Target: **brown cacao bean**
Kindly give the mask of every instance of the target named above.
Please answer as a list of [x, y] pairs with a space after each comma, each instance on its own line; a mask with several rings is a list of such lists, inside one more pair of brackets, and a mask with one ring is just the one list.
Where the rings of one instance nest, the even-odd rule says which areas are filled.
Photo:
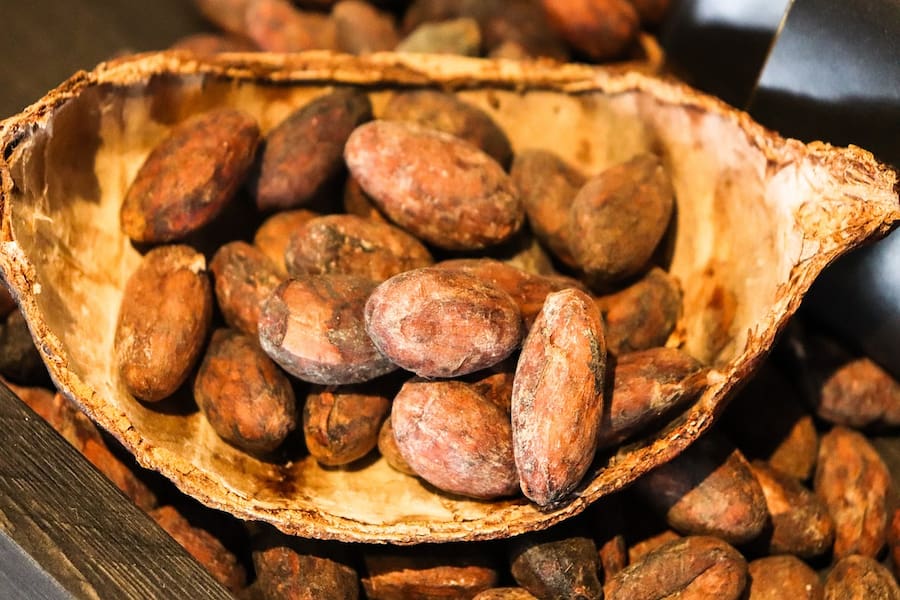
[[377, 287], [368, 299], [365, 309], [366, 328], [376, 347], [396, 364], [423, 377], [452, 377], [467, 374], [494, 365], [509, 356], [520, 343], [523, 331], [521, 316], [513, 299], [506, 293], [470, 274], [431, 267], [408, 271], [391, 278]]
[[886, 498], [891, 482], [890, 473], [879, 455], [862, 434], [837, 425], [821, 439], [815, 478], [815, 492], [825, 503], [835, 523], [835, 537], [833, 553], [836, 560], [854, 554], [870, 557], [877, 556], [886, 542], [887, 518]]
[[261, 49], [268, 52], [299, 52], [316, 48], [337, 50], [335, 24], [323, 15], [299, 10], [287, 0], [250, 0], [245, 13], [245, 28], [244, 35], [252, 40]]
[[763, 491], [742, 454], [720, 438], [707, 436], [697, 441], [672, 461], [653, 470], [636, 482], [635, 489], [645, 501], [666, 518], [669, 525], [677, 531], [692, 535], [715, 535], [731, 543], [744, 543], [758, 536], [768, 522], [768, 514]]
[[265, 599], [290, 598], [301, 600], [329, 599], [356, 600], [359, 596], [359, 579], [345, 548], [336, 544], [287, 536], [268, 528], [251, 538], [253, 563], [257, 579], [256, 584]]
[[372, 118], [372, 107], [367, 95], [354, 89], [341, 89], [319, 97], [292, 113], [267, 135], [260, 159], [259, 172], [253, 187], [258, 207], [263, 210], [292, 208], [310, 202], [326, 183], [343, 170], [342, 154], [348, 138], [356, 127]]
[[259, 346], [257, 339], [233, 330], [221, 329], [215, 331], [194, 382], [194, 398], [215, 432], [227, 442], [243, 450], [254, 453], [270, 452], [280, 445], [297, 424], [297, 407], [291, 383]]
[[431, 90], [414, 90], [394, 94], [386, 106], [381, 116], [384, 120], [414, 122], [425, 127], [444, 132], [462, 139], [479, 148], [504, 167], [508, 166], [512, 157], [512, 150], [509, 140], [503, 131], [486, 112], [447, 93]]
[[706, 371], [699, 362], [684, 352], [676, 349], [660, 347], [621, 355], [611, 369], [612, 389], [608, 395], [598, 434], [598, 447], [607, 447], [621, 442], [647, 426], [658, 422], [677, 408], [694, 399], [706, 384]]
[[457, 137], [412, 123], [375, 121], [358, 127], [351, 135], [343, 152], [352, 175], [381, 210], [394, 222], [426, 242], [442, 248], [459, 250], [478, 249], [497, 244], [511, 237], [522, 225], [524, 214], [515, 186], [499, 164], [482, 151]]
[[595, 298], [607, 325], [608, 343], [611, 353], [622, 354], [665, 345], [667, 339], [674, 330], [682, 311], [682, 291], [677, 280], [658, 267], [654, 267], [638, 281], [619, 292]]
[[767, 464], [760, 461], [753, 461], [751, 468], [764, 493], [772, 525], [772, 532], [768, 544], [769, 552], [773, 554], [794, 554], [801, 557], [808, 558], [820, 555], [830, 549], [834, 539], [834, 523], [823, 501], [789, 475], [781, 473]]
[[808, 480], [812, 474], [818, 451], [819, 440], [812, 417], [798, 399], [798, 392], [785, 377], [771, 362], [766, 362], [733, 401], [723, 416], [723, 423], [731, 437], [748, 457], [763, 459], [776, 469], [803, 481]]
[[794, 556], [788, 555], [779, 555], [756, 559], [748, 564], [749, 583], [747, 600], [780, 600], [786, 598], [797, 600], [822, 600], [824, 595], [824, 587], [817, 574], [803, 562]]
[[179, 239], [211, 222], [236, 193], [253, 164], [259, 139], [259, 130], [254, 118], [240, 111], [229, 108], [219, 108], [195, 116], [180, 123], [148, 155], [126, 193], [120, 212], [121, 230], [135, 242], [160, 243]]
[[375, 600], [404, 600], [415, 598], [426, 600], [436, 600], [444, 598], [471, 598], [482, 591], [495, 586], [499, 579], [495, 562], [488, 552], [481, 550], [476, 546], [469, 544], [464, 547], [453, 545], [439, 548], [431, 546], [419, 547], [413, 550], [381, 549], [363, 553], [363, 561], [368, 575], [361, 579], [368, 599]]
[[192, 556], [212, 574], [215, 579], [232, 592], [236, 592], [242, 589], [246, 583], [246, 573], [236, 556], [232, 553], [215, 537], [207, 531], [193, 526], [173, 506], [164, 506], [152, 510], [149, 514], [154, 520]]
[[516, 539], [513, 543], [510, 570], [517, 583], [538, 598], [577, 598], [587, 600], [600, 600], [603, 596], [602, 587], [598, 578], [598, 552], [594, 541], [587, 537], [573, 535], [551, 534], [549, 535], [527, 535]]
[[829, 573], [825, 581], [824, 594], [825, 600], [900, 600], [900, 589], [890, 571], [869, 557], [858, 555], [848, 555], [837, 562]]
[[295, 209], [284, 211], [276, 212], [265, 220], [255, 233], [253, 243], [257, 247], [270, 259], [282, 276], [287, 277], [287, 270], [284, 259], [286, 250], [291, 237], [304, 223], [320, 215], [312, 211], [304, 209]]
[[597, 446], [597, 433], [602, 412], [606, 356], [602, 319], [590, 296], [578, 290], [568, 289], [547, 295], [545, 303], [525, 341], [518, 361], [513, 387], [512, 405], [513, 443], [517, 468], [523, 492], [527, 497], [542, 506], [561, 501], [578, 485], [590, 466]]
[[210, 270], [213, 274], [215, 294], [220, 309], [227, 324], [231, 327], [254, 337], [258, 335], [258, 325], [262, 304], [280, 284], [283, 279], [277, 268], [261, 250], [242, 241], [234, 241], [219, 247], [210, 264]]
[[643, 271], [667, 229], [673, 211], [674, 201], [672, 184], [659, 158], [650, 154], [642, 154], [624, 163], [611, 167], [590, 180], [580, 190], [573, 201], [569, 214], [569, 244], [572, 254], [589, 279], [598, 286], [621, 280]]
[[394, 400], [391, 415], [395, 440], [403, 458], [418, 475], [439, 489], [457, 494], [486, 499], [510, 495], [517, 492], [519, 488], [512, 448], [512, 434], [508, 415], [495, 405], [482, 397], [467, 384], [457, 381], [432, 381], [414, 379], [404, 384]]
[[664, 544], [606, 580], [604, 588], [606, 600], [649, 600], [661, 598], [700, 600], [710, 598], [736, 600], [741, 597], [747, 582], [747, 563], [740, 553], [721, 539], [703, 536], [691, 536]]
[[461, 18], [432, 23], [422, 24], [400, 41], [395, 48], [395, 52], [451, 54], [476, 57], [480, 55], [482, 39], [477, 21], [470, 18]]
[[542, 0], [542, 4], [551, 23], [570, 44], [594, 60], [601, 61], [617, 57], [635, 38], [639, 29], [639, 16], [634, 7], [626, 0]]
[[849, 362], [840, 367], [827, 378], [822, 386], [816, 409], [818, 416], [832, 423], [858, 428], [879, 428], [892, 427], [900, 424], [900, 384], [888, 373], [868, 358], [863, 357]]
[[211, 285], [205, 271], [205, 259], [190, 247], [181, 245], [171, 245], [156, 248], [147, 253], [125, 285], [115, 336], [115, 355], [122, 381], [128, 391], [139, 399], [150, 402], [161, 400], [171, 395], [186, 379], [201, 354], [211, 322], [213, 305]]
[[394, 50], [399, 40], [398, 31], [392, 15], [377, 9], [369, 3], [355, 0], [342, 0], [333, 6], [331, 16], [335, 24], [337, 45], [339, 50], [350, 54], [364, 54], [381, 51]]
[[286, 250], [285, 260], [289, 273], [296, 277], [308, 274], [341, 274], [361, 276], [380, 282], [405, 271], [431, 265], [433, 261], [430, 253], [417, 239], [400, 229], [387, 223], [368, 220], [354, 215], [328, 215], [310, 220], [294, 233]]
[[413, 470], [402, 456], [396, 442], [390, 416], [388, 416], [384, 421], [379, 432], [377, 444], [380, 453], [391, 467], [400, 472], [410, 475], [416, 475], [416, 472]]
[[570, 288], [586, 291], [580, 281], [564, 276], [545, 276], [533, 274], [506, 263], [488, 258], [463, 258], [446, 260], [436, 263], [435, 267], [469, 273], [509, 294], [518, 306], [526, 327], [529, 329], [543, 306], [548, 294]]
[[391, 401], [376, 385], [362, 385], [313, 388], [306, 399], [303, 415], [303, 426], [306, 445], [311, 455], [324, 465], [343, 465], [363, 457], [376, 447], [381, 425], [391, 409]]
[[571, 268], [577, 264], [569, 249], [568, 232], [568, 215], [574, 199], [580, 189], [588, 181], [585, 176], [554, 153], [546, 150], [527, 150], [516, 153], [511, 170], [511, 176], [520, 193], [529, 224], [536, 237], [560, 260]]

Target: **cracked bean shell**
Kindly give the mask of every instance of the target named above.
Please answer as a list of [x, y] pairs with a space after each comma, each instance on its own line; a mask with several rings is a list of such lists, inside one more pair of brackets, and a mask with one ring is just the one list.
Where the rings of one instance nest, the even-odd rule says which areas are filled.
[[405, 271], [430, 265], [433, 261], [430, 253], [415, 237], [392, 225], [346, 214], [335, 214], [312, 219], [297, 230], [292, 237], [285, 253], [285, 260], [289, 273], [294, 276], [335, 273], [363, 276], [379, 282]]
[[396, 366], [376, 349], [366, 332], [363, 312], [367, 299], [377, 284], [369, 279], [345, 275], [312, 275], [283, 282], [264, 303], [259, 324], [259, 337], [262, 348], [284, 369], [301, 380], [326, 385], [339, 385], [366, 381], [395, 370]]

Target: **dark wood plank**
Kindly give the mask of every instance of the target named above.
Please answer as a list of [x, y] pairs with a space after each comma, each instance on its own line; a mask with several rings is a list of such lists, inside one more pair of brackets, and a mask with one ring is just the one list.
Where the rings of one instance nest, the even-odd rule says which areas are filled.
[[[4, 386], [0, 385], [0, 435], [4, 448], [0, 455], [0, 530], [40, 567], [32, 571], [32, 580], [23, 580], [22, 569], [27, 563], [0, 562], [0, 582], [22, 580], [18, 591], [28, 597], [27, 591], [35, 586], [57, 584], [77, 598], [232, 598], [230, 594], [144, 513], [135, 506], [71, 446]], [[16, 559], [14, 547], [9, 555]], [[10, 597], [4, 590], [0, 595]]]

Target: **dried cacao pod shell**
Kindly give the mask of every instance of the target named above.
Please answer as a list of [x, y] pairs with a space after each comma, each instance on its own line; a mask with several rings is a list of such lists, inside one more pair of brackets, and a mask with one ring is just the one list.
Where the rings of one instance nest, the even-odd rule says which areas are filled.
[[[683, 85], [641, 75], [578, 65], [518, 64], [441, 56], [380, 54], [361, 58], [317, 53], [289, 55], [227, 55], [206, 59], [164, 52], [121, 59], [76, 75], [31, 107], [0, 124], [0, 271], [17, 297], [46, 364], [62, 391], [149, 467], [159, 471], [200, 501], [246, 519], [266, 521], [294, 535], [347, 540], [410, 543], [505, 537], [548, 526], [580, 512], [592, 502], [678, 455], [718, 418], [734, 386], [754, 371], [819, 271], [845, 251], [888, 232], [900, 217], [896, 173], [862, 150], [785, 139], [753, 122], [748, 116]], [[676, 333], [686, 352], [712, 367], [704, 391], [666, 426], [596, 460], [570, 502], [546, 513], [520, 498], [481, 502], [440, 496], [379, 460], [352, 472], [324, 470], [310, 457], [283, 464], [261, 462], [218, 441], [200, 414], [165, 414], [141, 404], [114, 383], [111, 348], [115, 314], [125, 282], [140, 260], [119, 229], [118, 213], [127, 185], [153, 147], [180, 121], [216, 106], [229, 105], [253, 115], [264, 134], [299, 107], [335, 87], [353, 85], [369, 93], [377, 117], [392, 92], [415, 88], [450, 89], [462, 100], [484, 110], [506, 132], [512, 146], [550, 149], [586, 173], [596, 173], [648, 150], [659, 153], [673, 180], [678, 213], [670, 271], [684, 286], [684, 308]]]

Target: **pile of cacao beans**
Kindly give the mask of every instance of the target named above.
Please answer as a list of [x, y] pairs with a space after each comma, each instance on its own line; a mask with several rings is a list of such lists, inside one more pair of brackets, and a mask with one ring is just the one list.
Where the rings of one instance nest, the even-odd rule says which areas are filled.
[[295, 2], [288, 0], [193, 0], [196, 7], [221, 33], [197, 33], [176, 42], [173, 48], [207, 54], [229, 51], [297, 52], [318, 49], [357, 54], [385, 51], [462, 55], [515, 59], [544, 59], [560, 61], [614, 62], [655, 59], [647, 54], [658, 52], [655, 47], [647, 49], [641, 38], [641, 29], [652, 30], [660, 24], [669, 9], [669, 0], [416, 0], [409, 2], [390, 0], [367, 2], [360, 0], [310, 0]]
[[[486, 499], [521, 493], [542, 507], [564, 503], [586, 475], [594, 457], [669, 421], [704, 387], [707, 367], [670, 343], [681, 312], [681, 284], [666, 272], [666, 246], [677, 201], [660, 158], [643, 154], [600, 173], [582, 173], [545, 149], [516, 151], [487, 114], [449, 94], [428, 90], [397, 92], [375, 120], [367, 95], [348, 87], [317, 97], [262, 137], [254, 118], [233, 109], [215, 109], [179, 124], [150, 154], [124, 198], [120, 226], [144, 256], [125, 288], [116, 336], [116, 359], [123, 385], [149, 408], [187, 388], [215, 432], [229, 444], [268, 460], [291, 460], [304, 451], [327, 467], [351, 466], [378, 451], [391, 466], [446, 493]], [[14, 390], [240, 598], [782, 598], [900, 598], [900, 504], [891, 476], [900, 469], [900, 385], [884, 370], [800, 317], [787, 329], [768, 361], [733, 400], [714, 430], [672, 461], [563, 524], [508, 540], [396, 548], [288, 537], [265, 525], [241, 522], [201, 506], [147, 472], [60, 395], [53, 392], [20, 315], [9, 302], [0, 302], [6, 321], [0, 333], [0, 371]], [[499, 57], [607, 60], [629, 55], [640, 23], [658, 23], [667, 2], [603, 1], [369, 3], [353, 1], [195, 0], [198, 8], [227, 34], [192, 38], [177, 45], [198, 51], [335, 49], [356, 54], [390, 49]], [[209, 243], [223, 225], [237, 211], [244, 227], [236, 238]]]
[[4, 366], [4, 376], [32, 386], [8, 385], [142, 508], [147, 511], [239, 598], [307, 598], [628, 598], [680, 596], [735, 598], [897, 598], [896, 574], [900, 568], [900, 506], [893, 476], [900, 472], [900, 440], [896, 435], [900, 385], [872, 361], [848, 350], [800, 317], [795, 319], [764, 366], [733, 401], [713, 431], [671, 463], [648, 474], [631, 487], [596, 503], [581, 515], [553, 528], [507, 540], [399, 548], [317, 541], [286, 536], [266, 526], [241, 522], [201, 506], [142, 468], [60, 395], [35, 385], [34, 374]]
[[[199, 363], [192, 394], [213, 429], [224, 441], [255, 455], [277, 451], [301, 421], [307, 450], [324, 466], [346, 465], [367, 455], [377, 446], [395, 469], [418, 476], [445, 492], [487, 500], [522, 493], [541, 507], [564, 502], [587, 474], [598, 447], [614, 446], [664, 418], [701, 391], [706, 380], [702, 364], [680, 350], [664, 347], [682, 309], [679, 284], [652, 261], [667, 232], [675, 204], [672, 184], [659, 157], [644, 153], [589, 178], [546, 149], [512, 153], [506, 136], [487, 113], [442, 91], [396, 91], [377, 120], [365, 92], [338, 88], [300, 107], [261, 139], [253, 118], [233, 108], [214, 109], [181, 122], [152, 150], [125, 195], [120, 219], [123, 232], [137, 245], [151, 247], [125, 285], [114, 349], [122, 384], [136, 398], [151, 405], [174, 395]], [[184, 241], [218, 225], [217, 218], [234, 202], [252, 203], [265, 219], [253, 235], [268, 245], [232, 240], [215, 250], [207, 274], [204, 255]], [[500, 260], [511, 242], [544, 264], [544, 272], [530, 271]], [[337, 211], [335, 182], [359, 214]], [[206, 344], [216, 307], [225, 321]], [[297, 403], [294, 393], [300, 381], [312, 384]]]

